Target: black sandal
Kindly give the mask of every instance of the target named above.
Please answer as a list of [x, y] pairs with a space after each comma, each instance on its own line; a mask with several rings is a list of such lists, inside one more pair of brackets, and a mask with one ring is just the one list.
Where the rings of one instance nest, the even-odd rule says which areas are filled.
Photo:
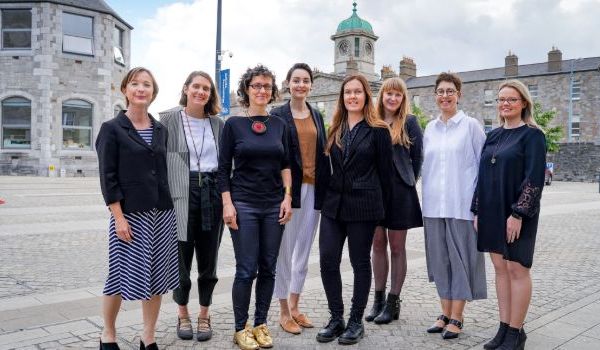
[[[457, 338], [460, 333], [460, 332], [455, 333], [446, 329], [442, 334], [442, 338], [447, 340], [448, 339], [452, 339]], [[449, 324], [451, 324], [462, 330], [463, 326], [462, 322], [455, 319], [450, 319]]]
[[444, 322], [444, 327], [437, 326], [436, 324], [435, 324], [427, 329], [427, 333], [442, 333], [445, 327], [450, 321], [450, 319], [446, 316], [442, 314], [435, 320], [440, 320]]

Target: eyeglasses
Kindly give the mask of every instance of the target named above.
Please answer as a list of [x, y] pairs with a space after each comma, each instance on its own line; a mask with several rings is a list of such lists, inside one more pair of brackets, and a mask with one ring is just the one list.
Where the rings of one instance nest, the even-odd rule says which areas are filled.
[[444, 96], [445, 93], [448, 96], [454, 96], [457, 92], [457, 90], [451, 89], [445, 89], [447, 90], [442, 89], [438, 89], [434, 91], [437, 96]]
[[266, 90], [264, 91], [270, 92], [272, 91], [273, 85], [269, 84], [264, 84], [257, 83], [253, 84], [248, 85], [255, 90], [258, 91], [259, 91], [264, 88]]
[[501, 105], [507, 102], [511, 105], [512, 105], [523, 99], [512, 97], [514, 98], [499, 98], [495, 99], [497, 103]]

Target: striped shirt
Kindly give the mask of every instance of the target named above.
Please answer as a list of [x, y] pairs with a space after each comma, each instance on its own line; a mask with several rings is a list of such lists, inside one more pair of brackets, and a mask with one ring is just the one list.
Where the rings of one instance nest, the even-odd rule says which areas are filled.
[[153, 124], [151, 127], [146, 129], [136, 130], [138, 133], [147, 144], [150, 145], [152, 144]]

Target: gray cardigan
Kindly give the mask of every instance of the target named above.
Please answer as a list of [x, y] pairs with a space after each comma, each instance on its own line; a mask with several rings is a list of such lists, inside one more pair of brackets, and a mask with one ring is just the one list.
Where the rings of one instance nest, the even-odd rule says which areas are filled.
[[[190, 169], [189, 160], [189, 152], [183, 127], [181, 116], [182, 107], [179, 106], [160, 113], [160, 122], [167, 127], [169, 135], [167, 146], [167, 156], [168, 178], [169, 186], [175, 209], [177, 222], [178, 239], [181, 241], [187, 241], [188, 208], [189, 192], [189, 173]], [[211, 126], [217, 149], [217, 155], [219, 152], [219, 143], [224, 124], [223, 120], [217, 116], [209, 116]]]

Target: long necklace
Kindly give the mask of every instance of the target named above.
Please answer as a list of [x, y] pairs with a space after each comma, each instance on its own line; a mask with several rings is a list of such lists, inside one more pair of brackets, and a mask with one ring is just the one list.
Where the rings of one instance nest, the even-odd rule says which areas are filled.
[[498, 154], [498, 153], [503, 147], [506, 142], [512, 135], [513, 134], [509, 132], [502, 142], [498, 142], [493, 153], [492, 154], [491, 163], [493, 166], [496, 162], [496, 157]]
[[255, 120], [249, 115], [247, 110], [244, 111], [246, 115], [252, 123], [251, 124], [251, 129], [255, 134], [260, 135], [264, 134], [267, 130], [267, 126], [266, 124], [269, 120], [271, 115], [267, 115], [267, 119], [264, 122], [259, 120]]
[[194, 149], [194, 153], [196, 156], [197, 165], [198, 169], [199, 185], [200, 187], [202, 183], [202, 178], [200, 168], [200, 162], [203, 151], [205, 134], [205, 126], [203, 126], [202, 131], [202, 139], [201, 146], [200, 155], [198, 155], [197, 149], [191, 127], [188, 119], [189, 117], [186, 112], [184, 120], [185, 119], [186, 120], [190, 136], [192, 140], [193, 147]]

